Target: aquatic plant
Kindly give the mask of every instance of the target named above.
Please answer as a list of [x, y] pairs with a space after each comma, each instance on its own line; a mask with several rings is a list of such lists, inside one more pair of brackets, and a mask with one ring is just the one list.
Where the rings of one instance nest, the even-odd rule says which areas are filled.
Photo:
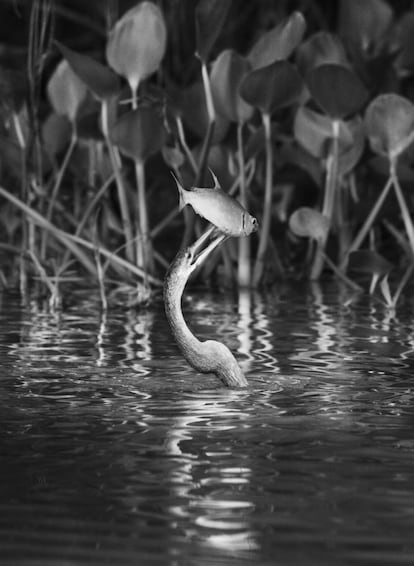
[[[228, 242], [205, 262], [204, 274], [215, 275], [222, 284], [257, 288], [290, 276], [320, 279], [328, 273], [358, 287], [365, 276], [352, 268], [356, 252], [366, 250], [392, 261], [396, 268], [369, 287], [389, 304], [397, 303], [402, 289], [412, 278], [414, 246], [414, 201], [408, 187], [414, 180], [413, 164], [414, 116], [411, 87], [414, 65], [412, 46], [413, 19], [410, 12], [383, 0], [350, 3], [343, 0], [321, 13], [316, 2], [303, 13], [291, 10], [290, 3], [238, 5], [230, 0], [200, 0], [194, 3], [140, 2], [136, 4], [92, 2], [83, 8], [65, 8], [58, 2], [43, 1], [30, 4], [17, 3], [27, 17], [27, 32], [18, 49], [5, 43], [2, 58], [0, 145], [1, 251], [8, 260], [1, 270], [1, 284], [20, 284], [23, 293], [35, 276], [41, 280], [52, 297], [58, 296], [59, 282], [74, 275], [92, 277], [98, 282], [104, 298], [106, 284], [130, 284], [140, 300], [159, 285], [176, 247], [185, 246], [203, 230], [205, 222], [187, 208], [180, 214], [171, 169], [184, 186], [208, 187], [208, 167], [214, 171], [223, 189], [233, 195], [258, 219], [260, 230], [251, 238]], [[21, 80], [24, 64], [29, 70], [27, 80]], [[309, 233], [301, 227], [304, 220], [313, 228]], [[70, 25], [71, 34], [64, 33], [62, 23]]]

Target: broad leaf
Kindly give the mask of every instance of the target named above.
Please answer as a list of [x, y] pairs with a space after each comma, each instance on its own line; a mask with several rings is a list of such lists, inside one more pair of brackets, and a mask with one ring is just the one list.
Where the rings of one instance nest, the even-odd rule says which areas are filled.
[[228, 12], [231, 5], [231, 0], [200, 0], [197, 5], [195, 13], [196, 25], [196, 35], [197, 53], [201, 60], [206, 62], [217, 39], [221, 31]]
[[100, 121], [101, 116], [100, 112], [91, 111], [79, 117], [77, 124], [77, 131], [79, 138], [87, 140], [102, 140], [103, 138], [102, 132], [100, 128]]
[[302, 80], [295, 67], [287, 61], [277, 61], [266, 67], [262, 67], [249, 73], [243, 81], [240, 88], [241, 94], [246, 101], [253, 106], [259, 108], [261, 112], [269, 114], [277, 109], [294, 103], [300, 96], [302, 89]]
[[87, 94], [87, 89], [85, 84], [72, 69], [66, 59], [63, 59], [56, 68], [47, 85], [47, 91], [52, 107], [56, 113], [67, 117], [74, 124], [79, 109]]
[[[365, 145], [365, 132], [362, 119], [359, 115], [344, 123], [347, 128], [347, 134], [349, 131], [352, 137], [352, 142], [349, 144], [341, 143], [341, 136], [340, 139], [340, 147], [338, 169], [338, 173], [341, 175], [345, 175], [351, 171], [359, 161], [363, 153]], [[340, 130], [340, 136], [344, 130]]]
[[42, 135], [43, 146], [46, 152], [49, 156], [54, 158], [68, 146], [71, 136], [71, 128], [70, 123], [66, 117], [52, 112], [43, 123], [41, 131]]
[[394, 93], [380, 95], [373, 100], [368, 107], [365, 114], [365, 125], [370, 144], [374, 152], [386, 156], [393, 161], [412, 143], [414, 132], [414, 105], [407, 99]]
[[165, 131], [163, 122], [158, 114], [152, 108], [141, 106], [139, 108], [121, 116], [112, 129], [112, 139], [115, 145], [127, 156], [138, 162], [145, 162], [147, 158], [156, 153], [162, 148], [165, 140]]
[[[206, 105], [205, 90], [201, 81], [199, 81], [185, 89], [175, 89], [170, 86], [170, 94], [173, 100], [172, 101], [177, 113], [181, 115], [184, 123], [190, 130], [200, 138], [204, 138], [208, 128], [209, 123], [209, 119]], [[228, 131], [230, 121], [217, 111], [212, 143], [217, 143], [223, 139]]]
[[308, 87], [312, 97], [321, 109], [333, 119], [342, 119], [360, 110], [368, 97], [368, 93], [364, 85], [352, 71], [342, 65], [330, 64], [324, 64], [313, 69], [309, 74], [307, 78]]
[[383, 43], [388, 34], [393, 18], [393, 12], [388, 2], [384, 0], [341, 0], [339, 10], [339, 35], [354, 47], [357, 46], [363, 51], [374, 50]]
[[68, 62], [72, 69], [85, 84], [96, 98], [100, 100], [104, 100], [117, 94], [120, 88], [118, 76], [112, 70], [86, 55], [74, 51], [57, 42], [56, 43], [63, 56]]
[[253, 46], [248, 55], [249, 61], [254, 69], [267, 66], [276, 61], [287, 59], [302, 40], [306, 27], [306, 23], [302, 13], [295, 11], [290, 16], [262, 35]]
[[290, 217], [289, 222], [289, 227], [294, 234], [300, 237], [309, 237], [317, 241], [325, 241], [329, 230], [329, 219], [323, 215], [318, 211], [312, 208], [306, 207], [301, 207], [294, 212]]
[[412, 71], [414, 68], [414, 14], [411, 10], [410, 12], [403, 14], [400, 20], [396, 33], [396, 38], [399, 52], [396, 59], [396, 64], [399, 69]]
[[[307, 107], [300, 107], [296, 114], [294, 122], [294, 134], [297, 141], [311, 154], [317, 158], [325, 158], [327, 154], [329, 143], [333, 136], [333, 131], [332, 120], [328, 117], [312, 110]], [[339, 127], [339, 146], [340, 154], [345, 152], [353, 145], [354, 141], [353, 135], [348, 123], [340, 120]]]
[[177, 145], [171, 146], [173, 145], [163, 145], [162, 152], [163, 158], [168, 167], [176, 171], [185, 164], [185, 156], [184, 154]]
[[214, 103], [217, 111], [229, 120], [234, 122], [243, 123], [251, 117], [254, 109], [240, 96], [240, 84], [251, 68], [249, 62], [243, 57], [234, 51], [229, 49], [222, 52], [213, 64], [210, 77]]
[[[213, 171], [218, 179], [220, 179], [220, 185], [223, 187], [230, 187], [234, 181], [234, 177], [237, 173], [237, 169], [231, 171], [232, 167], [234, 167], [234, 153], [224, 144], [215, 144], [210, 147], [207, 164], [209, 169]], [[203, 153], [203, 145], [201, 142], [191, 150], [196, 163], [200, 166], [200, 160]], [[212, 178], [210, 172], [207, 172], [202, 182], [209, 186], [212, 186]]]
[[349, 256], [348, 269], [352, 271], [356, 271], [367, 274], [383, 276], [389, 273], [393, 269], [393, 265], [386, 259], [383, 256], [372, 250], [364, 249], [352, 252]]
[[127, 79], [132, 91], [136, 93], [139, 83], [158, 69], [165, 52], [166, 46], [167, 32], [163, 14], [156, 4], [148, 1], [142, 1], [128, 11], [124, 15], [115, 25], [109, 36], [106, 50], [106, 54], [109, 65], [119, 74]]
[[296, 54], [296, 62], [302, 74], [305, 75], [313, 68], [325, 64], [335, 64], [345, 66], [349, 65], [344, 47], [339, 38], [328, 32], [322, 31], [312, 35], [298, 46]]

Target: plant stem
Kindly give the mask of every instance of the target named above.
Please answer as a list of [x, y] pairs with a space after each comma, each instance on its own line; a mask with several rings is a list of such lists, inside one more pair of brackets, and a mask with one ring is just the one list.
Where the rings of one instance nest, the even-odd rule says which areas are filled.
[[325, 187], [324, 200], [322, 210], [322, 214], [327, 218], [329, 223], [325, 238], [317, 243], [316, 250], [310, 274], [310, 279], [315, 280], [319, 279], [322, 271], [325, 258], [325, 251], [327, 240], [331, 226], [335, 202], [336, 192], [338, 181], [339, 144], [339, 130], [340, 124], [338, 120], [332, 120], [332, 135], [333, 133], [331, 148], [330, 152], [327, 158], [327, 166]]
[[[108, 307], [108, 303], [105, 290], [105, 281], [104, 274], [105, 276], [105, 271], [102, 266], [101, 260], [98, 247], [97, 242], [95, 241], [95, 246], [94, 253], [97, 271], [98, 282], [101, 301], [102, 310], [106, 311]], [[95, 240], [96, 240], [96, 232], [95, 234]]]
[[[238, 272], [237, 279], [239, 288], [246, 288], [250, 287], [251, 281], [250, 247], [250, 239], [243, 237], [239, 239], [238, 254]], [[237, 128], [237, 152], [238, 160], [240, 196], [240, 202], [243, 207], [247, 209], [248, 207], [248, 201], [245, 170], [245, 164], [243, 146], [243, 137], [242, 133], [243, 127], [243, 123], [238, 123]]]
[[[21, 125], [19, 116], [17, 112], [12, 112], [12, 122], [20, 150], [21, 166], [21, 199], [28, 204], [29, 202], [29, 187], [27, 171], [27, 146]], [[30, 250], [33, 254], [35, 248], [34, 244], [35, 240], [33, 223], [26, 217], [22, 214], [22, 227], [21, 250]], [[20, 283], [22, 296], [25, 296], [27, 287], [26, 259], [23, 253], [20, 258]]]
[[271, 140], [271, 121], [270, 114], [265, 112], [261, 114], [264, 127], [265, 137], [266, 170], [265, 181], [265, 193], [263, 211], [262, 221], [259, 244], [253, 275], [253, 286], [257, 287], [263, 275], [265, 255], [267, 249], [270, 232], [271, 211], [272, 203], [273, 177], [273, 156]]
[[144, 161], [135, 161], [135, 170], [138, 192], [138, 208], [137, 213], [138, 225], [136, 228], [136, 232], [139, 237], [137, 244], [137, 264], [147, 271], [153, 272], [154, 263], [151, 251], [151, 246], [149, 230], [148, 214], [146, 198], [146, 183]]
[[392, 178], [395, 191], [400, 208], [406, 231], [410, 245], [411, 249], [411, 254], [414, 254], [414, 228], [408, 208], [397, 176], [396, 171], [395, 163], [391, 161], [390, 174], [391, 178]]
[[62, 242], [72, 253], [89, 272], [95, 276], [96, 276], [96, 270], [94, 265], [83, 251], [78, 248], [72, 241], [68, 241], [68, 234], [57, 228], [45, 218], [22, 201], [1, 187], [0, 188], [0, 195], [1, 195], [20, 209], [37, 225], [51, 232], [55, 238]]
[[[96, 205], [107, 190], [110, 185], [114, 179], [114, 174], [111, 174], [101, 187], [89, 202], [86, 207], [85, 211], [80, 220], [76, 225], [75, 235], [79, 235], [81, 234], [86, 223], [93, 211]], [[68, 261], [70, 252], [67, 250], [61, 263], [64, 264]]]
[[332, 270], [337, 277], [352, 288], [357, 291], [363, 291], [363, 288], [359, 285], [346, 276], [333, 262], [323, 251], [320, 252], [323, 254], [324, 259], [327, 264]]
[[397, 303], [403, 290], [409, 279], [410, 278], [414, 268], [414, 263], [412, 262], [407, 268], [407, 269], [404, 274], [393, 297], [393, 304], [395, 307]]
[[149, 283], [157, 287], [162, 287], [163, 283], [161, 280], [145, 272], [139, 267], [123, 258], [116, 255], [111, 251], [100, 246], [98, 247], [92, 243], [77, 236], [60, 231], [60, 232], [65, 238], [71, 242], [75, 242], [90, 250], [95, 251], [107, 258], [111, 262], [121, 267], [135, 276], [142, 280], [145, 284]]
[[130, 85], [132, 95], [132, 99], [131, 103], [132, 107], [133, 110], [137, 109], [138, 105], [138, 92], [139, 82], [138, 80], [137, 84], [132, 86]]
[[193, 171], [196, 176], [198, 168], [193, 155], [187, 144], [183, 125], [182, 120], [180, 116], [176, 116], [175, 121], [176, 121], [177, 131], [180, 142], [185, 154], [188, 161]]
[[343, 271], [346, 267], [347, 261], [350, 254], [351, 253], [359, 248], [364, 240], [376, 218], [393, 184], [393, 180], [391, 176], [390, 176], [387, 181], [376, 202], [366, 220], [351, 244], [339, 268]]
[[216, 118], [216, 114], [213, 101], [210, 79], [208, 73], [207, 67], [205, 62], [202, 62], [201, 70], [204, 90], [205, 94], [208, 119], [208, 128], [204, 139], [199, 161], [198, 172], [195, 184], [198, 186], [201, 183], [204, 176], [205, 167], [208, 161], [208, 157], [215, 127]]
[[103, 99], [101, 109], [101, 118], [102, 130], [107, 146], [112, 168], [114, 173], [117, 187], [118, 195], [125, 240], [126, 255], [128, 260], [132, 263], [134, 260], [134, 243], [132, 227], [130, 218], [129, 209], [125, 187], [123, 182], [121, 170], [117, 160], [110, 136], [109, 132], [108, 115], [108, 101]]
[[201, 67], [202, 79], [205, 93], [207, 112], [210, 123], [214, 123], [216, 118], [216, 114], [213, 99], [210, 80], [206, 63], [203, 60]]
[[[50, 199], [48, 205], [46, 216], [46, 219], [50, 222], [52, 219], [53, 211], [62, 182], [64, 175], [77, 142], [77, 135], [76, 126], [73, 122], [72, 127], [72, 132], [71, 139], [60, 168], [56, 176]], [[46, 256], [47, 243], [48, 231], [43, 232], [40, 256], [43, 261]]]
[[[209, 75], [206, 63], [202, 60], [201, 65], [201, 70], [208, 117], [208, 126], [206, 134], [205, 134], [201, 151], [194, 185], [199, 187], [201, 182], [202, 183], [210, 149], [215, 128], [216, 114], [214, 106]], [[182, 248], [186, 247], [189, 243], [193, 233], [195, 217], [194, 212], [185, 212], [186, 216], [186, 225], [181, 244]]]
[[57, 283], [53, 283], [47, 274], [37, 257], [33, 252], [34, 251], [29, 250], [29, 255], [35, 267], [38, 272], [40, 277], [44, 284], [48, 287], [51, 297], [57, 296], [58, 294], [57, 287]]

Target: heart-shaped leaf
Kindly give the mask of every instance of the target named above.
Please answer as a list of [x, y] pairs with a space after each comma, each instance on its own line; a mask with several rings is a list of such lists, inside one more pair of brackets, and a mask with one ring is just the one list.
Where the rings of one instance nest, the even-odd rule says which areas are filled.
[[56, 68], [48, 83], [47, 88], [49, 99], [53, 108], [56, 113], [67, 117], [74, 124], [78, 111], [87, 94], [87, 89], [85, 84], [72, 69], [66, 59], [63, 59]]
[[296, 62], [302, 74], [305, 75], [313, 68], [325, 64], [335, 64], [345, 66], [349, 66], [344, 46], [338, 37], [325, 31], [321, 31], [314, 34], [298, 46], [296, 54]]
[[79, 138], [87, 140], [97, 140], [101, 141], [103, 137], [102, 132], [100, 128], [100, 120], [101, 116], [100, 112], [95, 111], [91, 111], [79, 117], [77, 121], [77, 131]]
[[243, 98], [250, 104], [260, 109], [261, 112], [269, 114], [279, 108], [290, 105], [296, 101], [301, 93], [302, 89], [302, 79], [294, 66], [287, 61], [277, 61], [266, 67], [262, 67], [253, 71], [247, 75], [241, 84], [240, 91]]
[[43, 147], [48, 155], [54, 158], [69, 145], [71, 135], [71, 128], [70, 123], [66, 117], [55, 113], [51, 113], [42, 124], [42, 135]]
[[164, 145], [162, 149], [162, 155], [167, 166], [175, 171], [176, 171], [185, 164], [185, 156], [178, 146]]
[[356, 116], [351, 120], [346, 122], [345, 124], [352, 137], [352, 141], [349, 145], [344, 143], [341, 144], [341, 129], [340, 132], [340, 145], [338, 169], [338, 173], [341, 175], [345, 175], [351, 171], [356, 165], [360, 159], [363, 153], [365, 145], [365, 132], [362, 119], [360, 116]]
[[300, 237], [309, 237], [317, 241], [325, 241], [327, 237], [329, 229], [329, 219], [316, 210], [308, 207], [301, 207], [294, 212], [290, 217], [289, 222], [289, 227], [294, 234]]
[[[195, 134], [200, 138], [204, 138], [209, 126], [209, 118], [206, 105], [205, 90], [201, 81], [189, 86], [185, 89], [177, 89], [170, 85], [169, 92], [175, 110], [182, 118], [185, 125]], [[212, 143], [217, 143], [223, 139], [228, 131], [230, 121], [217, 111]]]
[[[297, 141], [312, 155], [317, 158], [325, 158], [327, 154], [329, 143], [333, 136], [332, 120], [328, 117], [312, 110], [307, 107], [300, 107], [296, 114], [294, 124], [294, 134]], [[339, 138], [340, 154], [344, 152], [354, 144], [354, 138], [347, 122], [339, 121]]]
[[288, 58], [301, 41], [304, 35], [306, 27], [306, 23], [302, 13], [295, 11], [290, 16], [279, 23], [273, 28], [262, 35], [253, 46], [248, 55], [248, 57], [253, 69], [257, 69], [261, 67], [267, 66], [276, 61]]
[[396, 59], [396, 64], [399, 69], [412, 71], [414, 68], [414, 13], [411, 11], [402, 15], [399, 21], [399, 24], [396, 31], [396, 40], [399, 52]]
[[243, 123], [251, 117], [254, 109], [242, 99], [239, 90], [240, 84], [251, 68], [250, 63], [243, 57], [234, 51], [229, 49], [222, 52], [212, 66], [210, 79], [213, 97], [216, 110], [229, 120], [234, 122]]
[[383, 276], [389, 273], [394, 267], [390, 262], [381, 255], [373, 250], [364, 249], [352, 252], [349, 256], [348, 269], [352, 271], [359, 271], [357, 272], [373, 275]]
[[228, 12], [231, 5], [231, 0], [200, 0], [197, 5], [195, 10], [196, 28], [196, 36], [197, 54], [203, 62], [207, 61], [211, 51], [221, 31]]
[[322, 110], [333, 119], [342, 119], [358, 111], [363, 105], [369, 96], [366, 88], [356, 75], [350, 70], [342, 65], [330, 64], [324, 64], [313, 69], [309, 74], [307, 78], [308, 87], [312, 97]]
[[387, 156], [390, 160], [394, 161], [413, 141], [414, 137], [414, 105], [407, 99], [394, 93], [378, 95], [370, 104], [367, 109], [365, 115], [365, 124], [368, 137], [373, 151], [381, 155]]
[[162, 148], [165, 138], [165, 131], [162, 119], [152, 108], [141, 106], [139, 108], [121, 116], [112, 129], [112, 139], [114, 144], [127, 156], [138, 162], [145, 162], [147, 158], [156, 153]]
[[143, 1], [127, 11], [115, 25], [109, 36], [106, 50], [106, 54], [109, 65], [119, 74], [127, 79], [132, 91], [136, 93], [139, 83], [158, 69], [165, 52], [166, 46], [167, 32], [163, 14], [157, 5], [148, 1]]
[[[373, 294], [377, 285], [378, 281], [383, 280], [387, 277], [394, 266], [382, 256], [373, 250], [364, 249], [352, 252], [349, 257], [348, 268], [351, 271], [367, 274], [371, 276], [371, 282], [369, 292]], [[385, 281], [381, 287], [385, 298], [392, 303], [392, 300], [388, 284]]]
[[[209, 169], [211, 169], [220, 180], [220, 185], [223, 187], [228, 187], [232, 185], [234, 181], [234, 176], [237, 175], [237, 169], [231, 171], [232, 167], [234, 168], [234, 155], [225, 144], [215, 144], [210, 147], [207, 164]], [[199, 166], [203, 151], [203, 144], [200, 143], [191, 150], [195, 161]], [[202, 182], [209, 186], [211, 186], [212, 175], [208, 172]], [[193, 180], [193, 174], [190, 179], [190, 185]]]
[[339, 8], [339, 24], [338, 22], [339, 33], [346, 41], [354, 47], [357, 46], [364, 51], [375, 49], [377, 45], [382, 43], [386, 37], [393, 20], [393, 12], [388, 2], [384, 0], [362, 0], [357, 1], [341, 0]]
[[112, 70], [86, 55], [74, 51], [57, 42], [56, 43], [62, 55], [67, 61], [72, 69], [85, 84], [96, 98], [100, 100], [105, 100], [117, 94], [120, 88], [118, 76]]

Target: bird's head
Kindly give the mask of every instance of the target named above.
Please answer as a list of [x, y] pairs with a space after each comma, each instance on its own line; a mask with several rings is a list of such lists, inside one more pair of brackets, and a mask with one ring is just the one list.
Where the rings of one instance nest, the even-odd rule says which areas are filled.
[[190, 246], [189, 246], [178, 252], [176, 257], [170, 267], [168, 272], [169, 278], [181, 279], [182, 281], [186, 281], [195, 270], [202, 265], [207, 258], [212, 252], [226, 237], [223, 233], [219, 235], [209, 242], [207, 246], [205, 245], [214, 228], [208, 230]]

